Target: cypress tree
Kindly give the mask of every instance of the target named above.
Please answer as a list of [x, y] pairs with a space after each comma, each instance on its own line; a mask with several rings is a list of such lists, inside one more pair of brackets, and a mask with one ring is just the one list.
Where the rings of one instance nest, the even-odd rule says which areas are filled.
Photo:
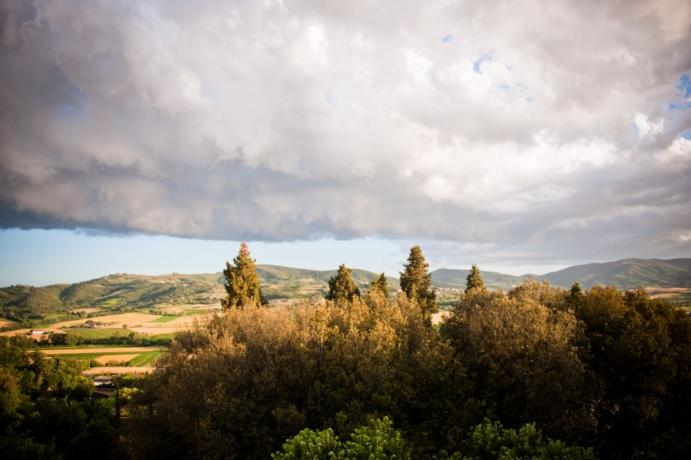
[[260, 284], [260, 280], [256, 270], [255, 260], [250, 257], [250, 252], [247, 244], [243, 242], [240, 247], [238, 254], [234, 259], [232, 265], [226, 261], [226, 268], [223, 272], [225, 279], [225, 288], [227, 292], [227, 298], [222, 301], [222, 305], [223, 309], [236, 308], [243, 308], [247, 306], [255, 306], [267, 303], [261, 292]]
[[427, 272], [428, 266], [419, 246], [412, 246], [407, 262], [404, 266], [404, 271], [400, 273], [400, 284], [401, 288], [407, 297], [411, 300], [418, 303], [422, 310], [423, 314], [428, 320], [432, 314], [437, 312], [438, 308], [436, 301], [436, 295], [431, 286], [431, 275]]
[[473, 264], [467, 278], [466, 288], [465, 293], [477, 292], [482, 292], [487, 291], [479, 269], [477, 265]]
[[329, 279], [329, 291], [326, 297], [327, 300], [338, 302], [343, 300], [352, 301], [355, 296], [359, 297], [360, 293], [352, 278], [352, 274], [351, 270], [347, 268], [345, 264], [341, 264], [338, 269], [337, 274]]
[[585, 299], [585, 296], [581, 287], [580, 283], [574, 282], [570, 290], [566, 300], [568, 304], [575, 307], [581, 305]]
[[373, 280], [370, 285], [370, 292], [373, 293], [377, 292], [382, 295], [385, 299], [388, 298], [388, 294], [389, 290], [388, 286], [388, 282], [384, 273], [381, 273], [378, 277]]

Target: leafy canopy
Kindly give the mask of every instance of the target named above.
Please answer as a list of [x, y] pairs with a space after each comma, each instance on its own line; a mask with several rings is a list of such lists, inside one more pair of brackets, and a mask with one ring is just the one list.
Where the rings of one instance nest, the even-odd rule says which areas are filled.
[[571, 447], [560, 441], [556, 441], [544, 436], [534, 423], [525, 424], [517, 430], [504, 428], [500, 422], [495, 422], [485, 419], [483, 423], [474, 427], [469, 438], [466, 442], [462, 458], [464, 460], [505, 459], [519, 460], [540, 459], [587, 460], [595, 459], [592, 449], [588, 449], [577, 446]]
[[319, 460], [323, 459], [336, 460], [406, 460], [411, 458], [411, 451], [407, 445], [401, 433], [393, 428], [392, 421], [386, 416], [380, 419], [370, 419], [367, 425], [356, 428], [351, 435], [351, 439], [345, 443], [340, 441], [331, 428], [319, 431], [305, 429], [283, 444], [282, 450], [272, 455], [272, 460]]

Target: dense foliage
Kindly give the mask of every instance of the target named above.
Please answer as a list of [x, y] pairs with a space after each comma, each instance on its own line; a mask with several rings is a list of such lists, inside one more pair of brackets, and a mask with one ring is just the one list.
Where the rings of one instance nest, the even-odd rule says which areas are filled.
[[411, 458], [444, 458], [439, 452], [459, 453], [454, 458], [637, 458], [678, 458], [691, 449], [690, 418], [691, 319], [681, 311], [641, 292], [623, 293], [612, 288], [594, 288], [580, 294], [529, 281], [508, 293], [473, 290], [463, 296], [452, 315], [439, 331], [431, 326], [422, 305], [402, 293], [390, 301], [374, 290], [349, 302], [320, 302], [287, 308], [234, 310], [214, 319], [208, 326], [179, 336], [149, 383], [148, 406], [134, 413], [131, 437], [134, 457], [178, 458], [268, 458], [272, 452], [315, 452], [323, 448], [340, 453], [356, 428], [370, 426], [372, 417], [389, 417], [400, 432]]
[[526, 424], [517, 429], [505, 429], [500, 422], [492, 422], [486, 419], [482, 423], [473, 428], [463, 447], [463, 453], [451, 457], [451, 459], [466, 460], [504, 459], [509, 460], [553, 459], [568, 460], [590, 460], [595, 458], [592, 449], [575, 446], [569, 446], [562, 442], [545, 437], [534, 424]]
[[340, 460], [411, 460], [411, 451], [401, 433], [393, 428], [392, 421], [387, 417], [380, 419], [370, 419], [366, 425], [355, 428], [348, 441], [342, 442], [331, 428], [319, 431], [305, 429], [283, 444], [281, 451], [272, 455], [272, 460], [302, 460], [317, 459]]
[[[311, 460], [318, 459], [341, 460], [407, 460], [413, 458], [411, 449], [401, 432], [394, 429], [392, 422], [387, 416], [381, 419], [370, 419], [366, 425], [356, 428], [347, 442], [343, 443], [331, 428], [318, 431], [305, 429], [285, 442], [280, 451], [272, 455], [273, 460]], [[433, 457], [438, 460], [478, 460], [495, 459], [518, 460], [545, 459], [578, 460], [591, 460], [595, 458], [592, 450], [576, 446], [569, 446], [560, 441], [556, 441], [544, 436], [534, 424], [525, 424], [517, 430], [504, 428], [501, 423], [485, 419], [482, 423], [472, 428], [467, 440], [463, 445], [462, 452], [455, 452], [450, 455], [445, 451], [441, 451]]]
[[[463, 376], [448, 345], [423, 321], [419, 306], [402, 296], [392, 303], [379, 296], [366, 296], [355, 300], [344, 308], [330, 302], [287, 309], [255, 309], [234, 310], [212, 321], [206, 329], [181, 335], [160, 363], [160, 371], [156, 375], [154, 413], [139, 420], [147, 429], [147, 436], [136, 444], [147, 445], [158, 454], [172, 458], [182, 452], [191, 457], [216, 457], [265, 458], [279, 447], [283, 441], [305, 427], [333, 427], [340, 433], [348, 433], [372, 415], [394, 414], [403, 428], [415, 434], [413, 439], [423, 450], [438, 444], [445, 415], [462, 398]], [[157, 444], [165, 439], [176, 439], [174, 449], [167, 452], [167, 443]], [[430, 394], [440, 395], [438, 399], [429, 399]]]
[[117, 458], [116, 425], [112, 408], [107, 401], [94, 398], [92, 382], [80, 375], [81, 369], [73, 362], [45, 358], [39, 353], [28, 353], [13, 340], [0, 336], [0, 458], [36, 460], [40, 459], [83, 458]]

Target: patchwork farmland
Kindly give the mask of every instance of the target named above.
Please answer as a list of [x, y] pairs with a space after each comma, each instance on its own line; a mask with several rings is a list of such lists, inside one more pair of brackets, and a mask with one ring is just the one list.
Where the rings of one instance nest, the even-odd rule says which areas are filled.
[[37, 348], [30, 350], [41, 353], [49, 357], [59, 357], [59, 359], [80, 361], [86, 369], [82, 374], [90, 376], [109, 374], [136, 374], [147, 373], [151, 371], [155, 362], [167, 349], [160, 347], [126, 347], [121, 346], [97, 347], [81, 346], [83, 347], [55, 347]]

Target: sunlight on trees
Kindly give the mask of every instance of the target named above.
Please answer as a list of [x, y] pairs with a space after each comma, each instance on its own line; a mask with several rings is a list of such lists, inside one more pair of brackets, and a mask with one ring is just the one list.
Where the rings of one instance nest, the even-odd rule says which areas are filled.
[[419, 246], [412, 246], [407, 262], [404, 266], [404, 271], [400, 273], [400, 285], [402, 290], [409, 299], [419, 304], [424, 317], [428, 319], [439, 309], [436, 300], [436, 295], [431, 285], [431, 276], [428, 272], [428, 267], [421, 249]]
[[346, 267], [345, 264], [341, 264], [338, 269], [337, 273], [328, 280], [329, 291], [326, 296], [326, 300], [331, 300], [337, 303], [344, 301], [352, 302], [355, 297], [360, 297], [360, 292], [353, 280], [351, 270]]
[[259, 277], [256, 271], [255, 261], [250, 256], [250, 252], [247, 244], [243, 242], [240, 247], [238, 254], [234, 259], [232, 265], [227, 262], [225, 270], [223, 272], [225, 279], [225, 288], [228, 296], [222, 302], [222, 306], [224, 310], [235, 308], [242, 308], [267, 304], [266, 300], [262, 296]]

